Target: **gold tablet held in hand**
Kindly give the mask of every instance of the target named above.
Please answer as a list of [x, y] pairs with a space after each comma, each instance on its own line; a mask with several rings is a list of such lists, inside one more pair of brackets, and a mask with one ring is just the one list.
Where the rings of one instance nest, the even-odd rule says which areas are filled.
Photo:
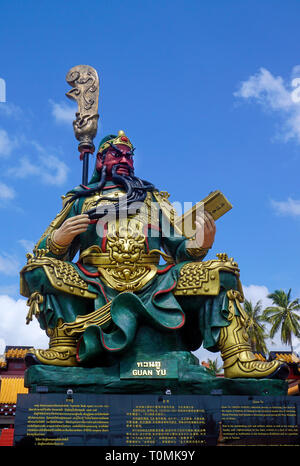
[[175, 226], [180, 229], [186, 238], [191, 238], [195, 234], [196, 228], [195, 222], [197, 213], [203, 212], [204, 210], [211, 214], [214, 220], [217, 220], [227, 212], [232, 209], [232, 205], [226, 198], [223, 193], [218, 190], [210, 193], [207, 197], [200, 201], [196, 204], [188, 211], [176, 220]]

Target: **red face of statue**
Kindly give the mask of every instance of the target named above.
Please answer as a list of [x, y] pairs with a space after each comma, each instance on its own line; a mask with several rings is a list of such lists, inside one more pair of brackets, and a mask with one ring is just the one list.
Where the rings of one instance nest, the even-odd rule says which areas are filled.
[[129, 175], [130, 168], [133, 169], [133, 158], [130, 152], [130, 148], [126, 145], [122, 144], [118, 144], [114, 147], [117, 147], [118, 151], [113, 148], [109, 148], [106, 153], [105, 157], [104, 164], [103, 164], [101, 156], [97, 155], [97, 162], [96, 167], [99, 172], [102, 169], [103, 165], [106, 166], [106, 177], [109, 181], [112, 176], [112, 170], [113, 166], [117, 164], [121, 164], [121, 166], [117, 169], [117, 173], [121, 175]]

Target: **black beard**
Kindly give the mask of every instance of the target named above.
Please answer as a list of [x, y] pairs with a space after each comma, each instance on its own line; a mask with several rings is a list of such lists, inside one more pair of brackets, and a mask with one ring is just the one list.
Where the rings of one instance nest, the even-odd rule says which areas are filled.
[[[91, 220], [97, 219], [101, 218], [110, 213], [114, 214], [118, 217], [125, 214], [136, 213], [136, 209], [137, 203], [143, 203], [146, 197], [148, 192], [155, 190], [154, 185], [146, 181], [134, 176], [134, 172], [132, 168], [124, 164], [117, 164], [112, 167], [112, 181], [117, 184], [122, 186], [126, 194], [119, 199], [115, 200], [110, 197], [101, 196], [98, 202], [105, 200], [111, 201], [109, 204], [98, 206], [86, 212]], [[105, 184], [107, 179], [106, 172], [106, 167], [104, 166], [101, 171], [101, 176], [100, 181], [96, 188], [90, 190], [77, 193], [73, 196], [71, 200], [74, 200], [80, 197], [88, 197], [101, 190]], [[118, 174], [117, 170], [121, 167], [128, 169], [129, 175]]]

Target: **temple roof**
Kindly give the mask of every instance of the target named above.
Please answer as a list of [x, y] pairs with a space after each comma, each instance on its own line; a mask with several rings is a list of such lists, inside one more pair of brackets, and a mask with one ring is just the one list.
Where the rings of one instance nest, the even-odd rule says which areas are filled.
[[6, 346], [5, 351], [5, 355], [6, 359], [24, 359], [25, 356], [28, 351], [31, 347], [29, 346]]
[[262, 361], [266, 361], [266, 356], [262, 353], [254, 352], [254, 356], [258, 359]]
[[[284, 361], [289, 364], [300, 363], [300, 359], [298, 355], [292, 352], [288, 351], [273, 351], [269, 353], [269, 361], [272, 360], [280, 360]], [[260, 360], [263, 361], [267, 361], [267, 359], [266, 355], [260, 352], [254, 352], [255, 357]]]
[[279, 359], [284, 361], [290, 364], [296, 363], [300, 363], [300, 358], [295, 353], [282, 351], [283, 352], [270, 352], [270, 359]]
[[0, 369], [3, 368], [5, 368], [7, 364], [6, 360], [4, 356], [0, 356]]
[[24, 359], [26, 354], [31, 347], [29, 346], [6, 346], [5, 350], [4, 355], [0, 356], [0, 369], [2, 368], [6, 368], [7, 366], [7, 362], [8, 360], [19, 359]]
[[17, 394], [28, 394], [28, 389], [24, 387], [24, 377], [1, 377], [0, 403], [5, 404], [16, 404], [17, 400]]

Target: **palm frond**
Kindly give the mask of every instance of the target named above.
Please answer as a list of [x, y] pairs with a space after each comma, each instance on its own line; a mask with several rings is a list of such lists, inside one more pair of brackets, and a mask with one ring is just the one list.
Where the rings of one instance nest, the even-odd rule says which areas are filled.
[[291, 287], [287, 293], [282, 290], [276, 290], [267, 296], [273, 301], [273, 306], [270, 306], [264, 309], [263, 314], [263, 320], [271, 325], [270, 338], [273, 338], [276, 333], [280, 330], [281, 341], [285, 344], [289, 344], [292, 348], [292, 339], [293, 335], [300, 336], [300, 317], [297, 313], [300, 309], [299, 297], [291, 301]]
[[244, 309], [248, 316], [249, 316], [250, 322], [248, 329], [249, 340], [251, 345], [252, 350], [255, 351], [266, 353], [267, 349], [265, 340], [267, 337], [265, 330], [265, 326], [260, 322], [263, 322], [262, 313], [262, 305], [260, 299], [255, 305], [250, 301], [245, 299], [244, 305]]

